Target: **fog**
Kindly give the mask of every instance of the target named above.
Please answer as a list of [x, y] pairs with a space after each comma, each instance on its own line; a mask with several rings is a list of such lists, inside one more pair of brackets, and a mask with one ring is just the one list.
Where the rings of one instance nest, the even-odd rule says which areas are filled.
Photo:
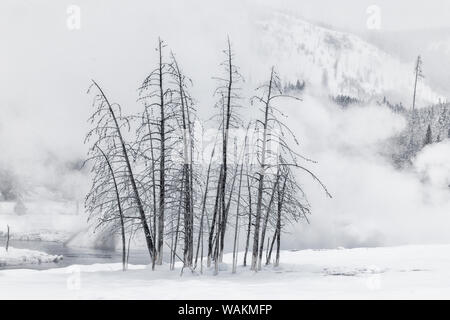
[[388, 137], [398, 133], [404, 128], [405, 122], [403, 118], [387, 109], [376, 106], [352, 107], [344, 111], [324, 101], [308, 98], [299, 106], [290, 106], [295, 116], [290, 121], [296, 125], [298, 135], [303, 138], [303, 151], [319, 162], [311, 168], [324, 180], [334, 198], [327, 200], [319, 188], [306, 176], [302, 178], [305, 187], [308, 191], [313, 213], [310, 218], [311, 224], [298, 224], [288, 237], [291, 247], [338, 247], [373, 246], [412, 243], [434, 243], [450, 241], [448, 230], [450, 223], [450, 200], [449, 193], [450, 171], [448, 160], [450, 156], [450, 139], [428, 146], [421, 151], [413, 161], [412, 168], [397, 170], [388, 159], [380, 154], [386, 146]]

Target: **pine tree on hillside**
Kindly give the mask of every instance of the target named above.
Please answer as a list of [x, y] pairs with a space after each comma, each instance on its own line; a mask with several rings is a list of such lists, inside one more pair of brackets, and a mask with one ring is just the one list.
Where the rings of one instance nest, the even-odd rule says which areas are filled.
[[424, 141], [424, 146], [425, 146], [432, 143], [433, 142], [432, 139], [432, 134], [431, 127], [429, 124], [427, 130]]

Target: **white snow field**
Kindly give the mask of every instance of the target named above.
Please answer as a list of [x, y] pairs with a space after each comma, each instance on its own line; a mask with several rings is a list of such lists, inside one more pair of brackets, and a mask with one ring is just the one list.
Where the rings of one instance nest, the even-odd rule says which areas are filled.
[[101, 264], [86, 266], [77, 265], [65, 268], [44, 270], [0, 270], [0, 299], [193, 299], [404, 299], [450, 299], [450, 245], [411, 245], [396, 247], [287, 251], [282, 252], [282, 263], [279, 268], [268, 266], [258, 273], [254, 273], [243, 267], [238, 267], [238, 274], [232, 274], [229, 263], [233, 257], [229, 254], [225, 255], [221, 273], [214, 277], [209, 269], [202, 275], [185, 270], [184, 274], [180, 277], [180, 269], [170, 272], [166, 266], [158, 267], [155, 272], [146, 266], [130, 266], [130, 270], [123, 272], [120, 264]]
[[17, 266], [33, 264], [49, 263], [53, 262], [57, 262], [63, 258], [62, 256], [54, 255], [50, 255], [46, 253], [34, 250], [20, 249], [9, 247], [8, 251], [6, 251], [5, 247], [0, 247], [0, 268], [6, 266]]

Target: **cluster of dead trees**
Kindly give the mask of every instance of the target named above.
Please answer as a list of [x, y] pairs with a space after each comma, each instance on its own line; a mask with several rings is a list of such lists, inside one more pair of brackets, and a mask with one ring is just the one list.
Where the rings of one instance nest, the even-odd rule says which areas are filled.
[[[105, 227], [121, 236], [124, 270], [127, 263], [131, 238], [139, 232], [145, 241], [153, 268], [167, 261], [173, 270], [176, 260], [182, 261], [183, 268], [203, 271], [205, 265], [217, 274], [223, 258], [224, 250], [233, 250], [233, 272], [236, 272], [238, 247], [245, 247], [243, 262], [245, 267], [249, 258], [252, 271], [261, 270], [263, 263], [269, 265], [276, 245], [275, 266], [279, 264], [281, 235], [286, 225], [307, 217], [310, 208], [296, 175], [300, 169], [319, 182], [328, 196], [326, 188], [314, 174], [301, 163], [312, 161], [300, 155], [294, 148], [298, 143], [293, 133], [282, 120], [285, 116], [277, 103], [283, 99], [301, 99], [283, 94], [280, 80], [274, 68], [270, 70], [268, 80], [256, 90], [255, 96], [245, 100], [241, 95], [242, 76], [234, 62], [235, 57], [229, 40], [224, 51], [225, 58], [221, 66], [223, 74], [213, 79], [217, 80], [215, 115], [209, 122], [215, 124], [215, 134], [207, 134], [197, 115], [194, 99], [189, 95], [193, 83], [183, 72], [173, 53], [168, 54], [163, 41], [159, 40], [157, 48], [158, 58], [156, 66], [144, 80], [139, 88], [138, 102], [142, 103], [142, 113], [125, 116], [120, 105], [111, 101], [98, 83], [93, 80], [90, 89], [95, 91], [91, 120], [92, 128], [87, 135], [86, 142], [90, 145], [88, 161], [92, 169], [92, 187], [86, 198], [86, 207], [98, 227]], [[258, 115], [246, 122], [239, 111], [246, 107], [257, 109], [251, 114]], [[212, 137], [213, 143], [203, 142]], [[242, 233], [246, 237], [239, 244]]]

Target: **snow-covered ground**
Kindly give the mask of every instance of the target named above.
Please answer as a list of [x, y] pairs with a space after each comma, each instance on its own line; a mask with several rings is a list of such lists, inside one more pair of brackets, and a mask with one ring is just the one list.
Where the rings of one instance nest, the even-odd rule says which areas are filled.
[[[180, 268], [171, 273], [165, 265], [153, 272], [146, 266], [130, 266], [130, 271], [122, 272], [120, 264], [101, 264], [85, 266], [78, 265], [65, 268], [41, 271], [31, 270], [0, 270], [0, 299], [30, 298], [51, 299], [176, 299], [345, 299], [349, 298], [362, 299], [388, 299], [411, 298], [437, 299], [450, 298], [450, 245], [413, 245], [397, 247], [288, 251], [282, 251], [282, 263], [279, 268], [265, 267], [263, 271], [256, 273], [240, 266], [237, 274], [232, 274], [228, 264], [224, 264], [220, 276], [213, 276], [208, 269], [203, 276], [186, 271], [180, 277]], [[224, 259], [227, 263], [231, 262], [231, 255], [227, 254]]]
[[34, 264], [49, 263], [56, 262], [60, 261], [64, 257], [56, 255], [50, 255], [46, 253], [34, 250], [20, 249], [9, 247], [8, 251], [6, 251], [5, 247], [0, 247], [0, 267], [11, 266], [18, 266]]

